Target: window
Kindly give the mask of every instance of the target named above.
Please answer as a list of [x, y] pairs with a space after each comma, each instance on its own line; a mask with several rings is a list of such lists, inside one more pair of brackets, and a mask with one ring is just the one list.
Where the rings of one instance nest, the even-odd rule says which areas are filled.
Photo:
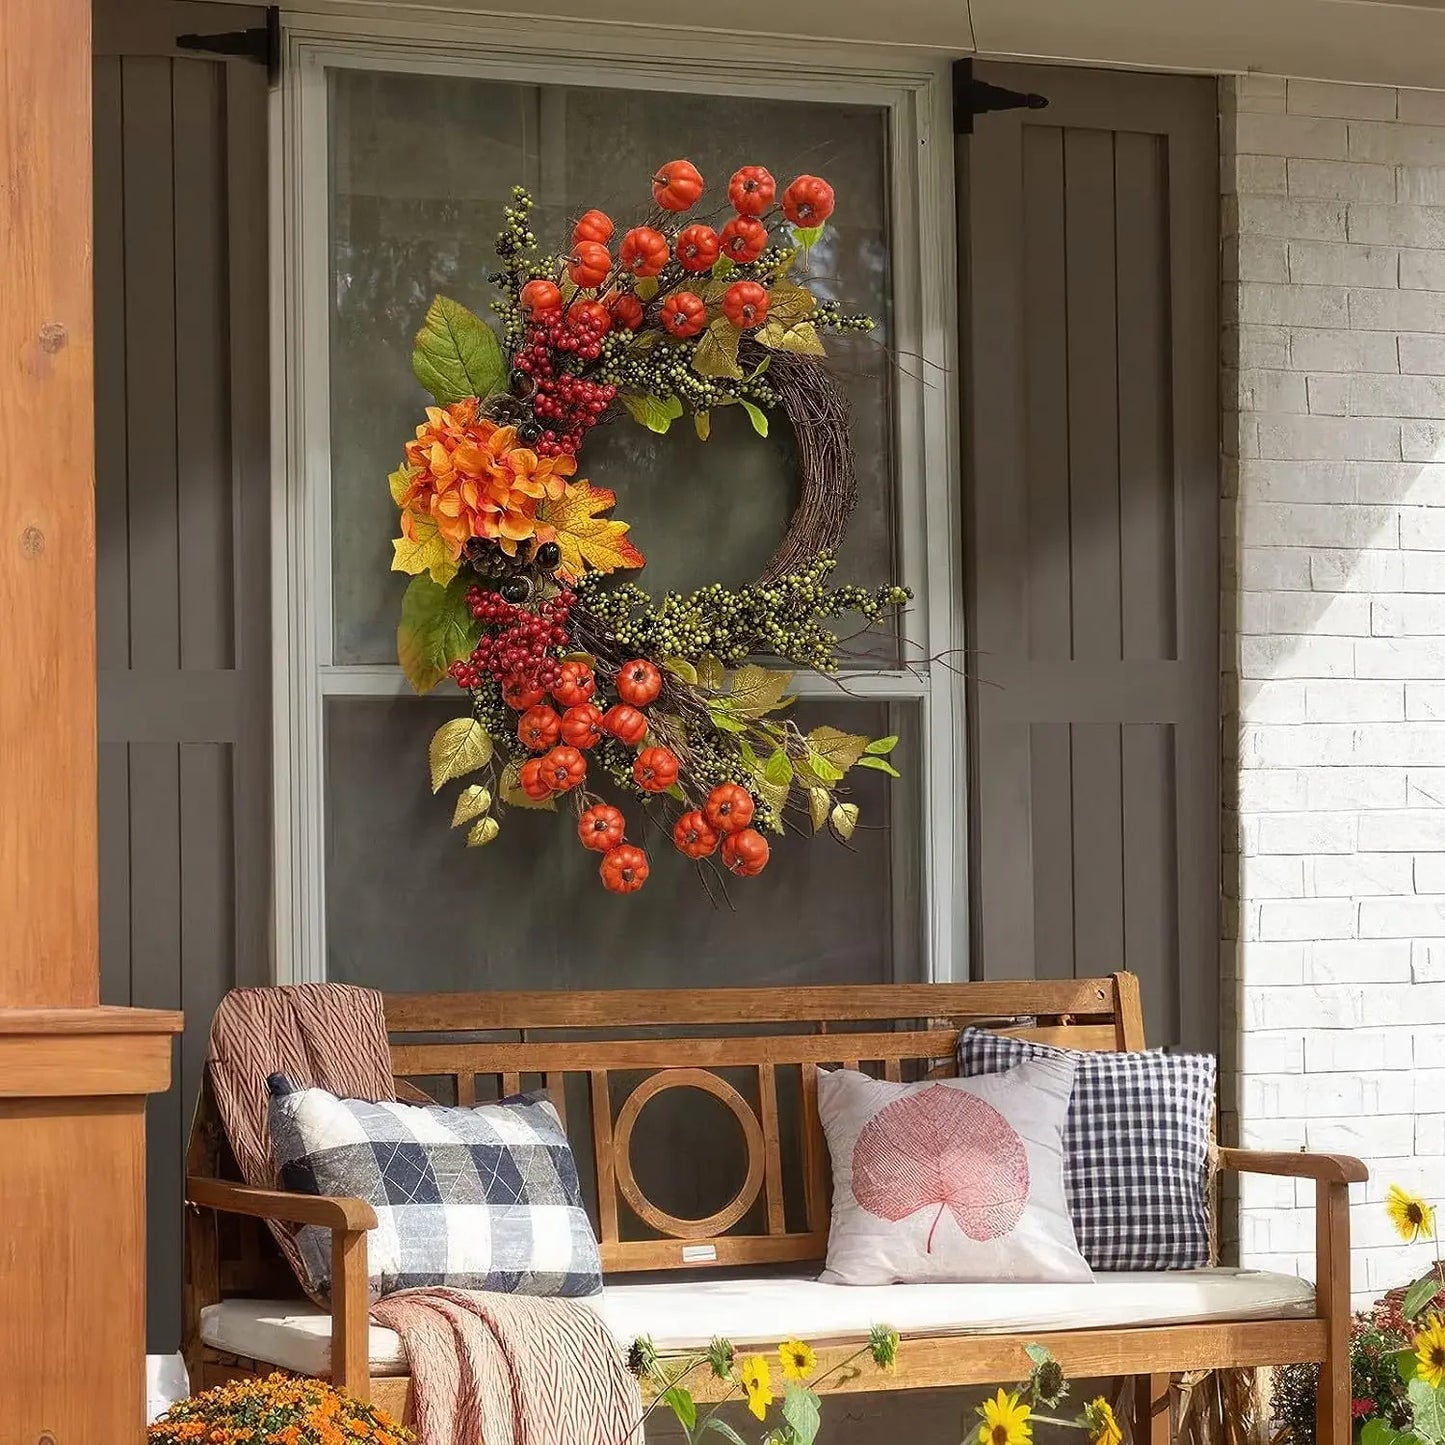
[[[277, 534], [285, 545], [277, 629], [288, 637], [278, 723], [278, 973], [418, 989], [859, 981], [947, 975], [960, 969], [961, 739], [957, 662], [928, 662], [958, 638], [949, 285], [918, 283], [946, 253], [947, 177], [929, 144], [940, 94], [933, 75], [785, 75], [743, 62], [684, 77], [635, 60], [609, 65], [560, 53], [386, 45], [353, 39], [294, 40], [287, 124], [288, 459]], [[409, 375], [410, 342], [431, 294], [444, 290], [485, 313], [499, 216], [515, 181], [533, 190], [543, 247], [589, 204], [622, 216], [640, 208], [649, 167], [676, 152], [717, 178], [745, 160], [830, 175], [846, 199], [817, 264], [841, 297], [878, 317], [879, 332], [834, 352], [852, 399], [861, 496], [839, 574], [870, 584], [901, 576], [919, 594], [901, 639], [872, 636], [841, 681], [799, 676], [799, 718], [900, 737], [901, 783], [870, 773], [854, 784], [864, 817], [851, 852], [825, 840], [780, 846], [762, 878], [731, 882], [736, 912], [709, 899], [689, 867], [658, 839], [648, 888], [628, 900], [605, 894], [590, 876], [595, 865], [555, 817], [510, 815], [504, 841], [483, 853], [466, 850], [424, 785], [426, 739], [458, 706], [449, 683], [430, 699], [412, 697], [395, 664], [394, 635], [403, 578], [388, 571], [396, 515], [384, 482], [426, 399]], [[589, 436], [580, 470], [613, 490], [649, 562], [641, 579], [652, 591], [754, 577], [777, 544], [797, 497], [792, 442], [784, 426], [759, 443], [739, 409], [726, 410], [703, 445], [684, 427], [660, 439], [622, 421]]]

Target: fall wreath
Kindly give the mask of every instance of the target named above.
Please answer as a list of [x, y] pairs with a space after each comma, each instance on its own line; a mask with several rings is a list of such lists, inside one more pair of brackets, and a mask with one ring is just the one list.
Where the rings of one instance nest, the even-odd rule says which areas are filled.
[[[392, 569], [411, 574], [398, 625], [398, 658], [413, 687], [424, 693], [448, 676], [470, 696], [471, 712], [441, 726], [430, 743], [431, 789], [468, 777], [452, 813], [472, 847], [497, 839], [506, 807], [550, 809], [569, 799], [581, 845], [599, 853], [600, 879], [612, 892], [636, 892], [649, 876], [641, 824], [655, 822], [683, 855], [747, 877], [762, 872], [791, 812], [847, 842], [859, 819], [844, 779], [860, 765], [898, 776], [888, 757], [898, 741], [818, 727], [804, 733], [786, 714], [791, 673], [753, 660], [760, 657], [826, 673], [838, 671], [840, 639], [829, 624], [855, 614], [873, 626], [909, 599], [907, 588], [834, 585], [831, 575], [856, 494], [846, 397], [827, 365], [823, 334], [874, 326], [810, 289], [808, 258], [834, 208], [834, 189], [818, 176], [800, 175], [780, 193], [767, 169], [745, 165], [729, 179], [726, 212], [697, 220], [705, 181], [688, 160], [665, 164], [652, 179], [653, 211], [619, 237], [609, 216], [590, 209], [576, 223], [567, 253], [539, 254], [527, 191], [515, 187], [497, 245], [500, 334], [454, 299], [436, 297], [416, 338], [412, 369], [434, 399], [389, 484], [402, 519]], [[611, 516], [616, 494], [577, 475], [579, 451], [590, 428], [616, 415], [662, 434], [686, 412], [705, 443], [713, 410], [741, 406], [759, 435], [781, 414], [797, 434], [802, 495], [781, 545], [755, 585], [652, 596], [609, 575], [644, 566], [626, 522]], [[641, 810], [634, 833], [622, 809], [595, 791], [599, 780]]]

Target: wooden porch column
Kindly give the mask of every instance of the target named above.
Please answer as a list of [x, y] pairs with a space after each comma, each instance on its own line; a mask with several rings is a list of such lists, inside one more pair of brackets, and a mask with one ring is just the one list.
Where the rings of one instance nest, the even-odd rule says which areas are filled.
[[20, 1445], [133, 1445], [144, 1438], [144, 1095], [167, 1088], [178, 1013], [99, 1008], [97, 926], [93, 370], [91, 267], [90, 0], [4, 0], [0, 5], [0, 590], [0, 1301], [0, 1357], [7, 1361], [3, 1437]]

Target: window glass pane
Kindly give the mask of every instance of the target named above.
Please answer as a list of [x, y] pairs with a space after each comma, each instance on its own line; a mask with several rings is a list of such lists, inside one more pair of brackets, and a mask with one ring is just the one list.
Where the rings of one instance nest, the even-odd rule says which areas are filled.
[[[869, 338], [835, 337], [828, 343], [853, 404], [860, 501], [839, 569], [850, 580], [881, 584], [895, 575], [890, 279], [888, 242], [887, 115], [881, 108], [668, 93], [516, 85], [497, 80], [344, 70], [329, 71], [333, 659], [339, 664], [391, 663], [403, 577], [388, 571], [397, 518], [385, 482], [427, 399], [409, 373], [411, 341], [430, 296], [441, 289], [484, 313], [490, 300], [494, 237], [511, 185], [524, 181], [539, 199], [535, 228], [544, 248], [563, 244], [572, 217], [594, 204], [622, 219], [643, 214], [652, 167], [679, 154], [694, 160], [719, 194], [731, 169], [744, 162], [766, 164], [784, 181], [802, 170], [826, 174], [837, 186], [840, 206], [813, 258], [821, 289], [875, 316], [881, 325]], [[651, 590], [750, 580], [775, 549], [797, 498], [796, 459], [786, 424], [776, 423], [768, 442], [756, 439], [738, 407], [716, 412], [712, 439], [702, 445], [685, 422], [661, 439], [624, 420], [594, 430], [584, 448], [581, 473], [617, 492], [622, 515], [649, 561], [641, 580]]]
[[[875, 736], [897, 731], [900, 780], [857, 768], [847, 778], [862, 819], [850, 850], [829, 837], [776, 839], [768, 868], [756, 879], [726, 879], [737, 910], [710, 902], [695, 868], [654, 832], [646, 841], [653, 873], [639, 894], [609, 895], [596, 876], [597, 858], [579, 846], [565, 800], [557, 814], [508, 810], [500, 839], [484, 850], [466, 849], [461, 830], [448, 830], [446, 811], [459, 784], [432, 798], [425, 782], [427, 740], [436, 727], [460, 711], [455, 701], [330, 699], [326, 708], [326, 882], [329, 977], [394, 990], [643, 987], [887, 981], [918, 977], [921, 955], [917, 839], [921, 837], [917, 705], [848, 700], [797, 704], [796, 719], [805, 728], [823, 722]], [[622, 803], [636, 831], [640, 804]]]

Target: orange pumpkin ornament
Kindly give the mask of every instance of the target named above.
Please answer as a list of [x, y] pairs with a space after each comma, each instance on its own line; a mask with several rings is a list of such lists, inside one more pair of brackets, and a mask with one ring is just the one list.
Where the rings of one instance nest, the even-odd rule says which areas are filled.
[[552, 281], [540, 277], [527, 282], [521, 289], [519, 296], [520, 305], [531, 315], [558, 309], [562, 302], [562, 295], [558, 286]]
[[646, 718], [637, 708], [624, 704], [617, 704], [607, 710], [601, 720], [601, 729], [627, 746], [634, 746], [643, 740], [647, 730]]
[[555, 746], [541, 760], [541, 774], [553, 792], [565, 792], [581, 783], [586, 778], [586, 761], [580, 751], [567, 745]]
[[561, 720], [555, 710], [545, 705], [535, 705], [522, 714], [518, 722], [517, 735], [523, 746], [534, 752], [545, 752], [557, 743], [561, 730]]
[[662, 304], [660, 318], [663, 328], [672, 335], [684, 338], [691, 337], [701, 331], [706, 323], [706, 306], [702, 299], [694, 293], [683, 291], [670, 294]]
[[619, 266], [639, 277], [652, 277], [659, 274], [670, 258], [670, 249], [666, 238], [654, 228], [644, 226], [631, 229], [625, 234], [619, 253]]
[[625, 662], [618, 671], [615, 682], [616, 693], [623, 702], [639, 708], [647, 706], [658, 697], [662, 686], [662, 677], [658, 668], [647, 660], [638, 658]]
[[584, 703], [568, 708], [561, 718], [561, 737], [567, 745], [580, 750], [585, 750], [595, 746], [602, 736], [601, 722], [602, 711], [591, 703]]
[[629, 893], [639, 890], [648, 878], [650, 870], [646, 854], [638, 847], [624, 843], [612, 849], [605, 854], [599, 866], [599, 872], [604, 885], [610, 892]]
[[573, 660], [561, 664], [557, 681], [551, 689], [553, 698], [563, 706], [569, 708], [588, 702], [595, 692], [596, 683], [592, 668], [585, 662]]
[[776, 192], [776, 183], [769, 170], [760, 166], [745, 166], [736, 171], [730, 179], [728, 191], [729, 201], [741, 217], [756, 217], [766, 212], [773, 203]]
[[633, 777], [640, 788], [649, 792], [664, 792], [674, 784], [678, 776], [679, 764], [677, 757], [666, 747], [654, 746], [645, 749], [637, 755], [633, 769]]
[[720, 247], [719, 237], [712, 227], [702, 224], [693, 224], [684, 228], [677, 237], [674, 247], [674, 255], [685, 271], [700, 272], [710, 270], [718, 258]]
[[747, 790], [734, 782], [726, 782], [713, 787], [703, 807], [708, 823], [721, 832], [730, 834], [744, 829], [751, 823], [755, 806], [753, 798]]
[[612, 315], [607, 306], [596, 300], [580, 300], [573, 302], [567, 311], [567, 319], [574, 323], [584, 322], [599, 334], [604, 334], [611, 329]]
[[677, 850], [692, 859], [700, 859], [715, 852], [719, 843], [719, 834], [711, 827], [702, 811], [695, 809], [681, 815], [673, 830], [673, 839]]
[[732, 219], [725, 224], [720, 235], [720, 250], [736, 263], [743, 264], [756, 260], [766, 248], [769, 240], [769, 233], [766, 226], [751, 217], [742, 216]]
[[586, 240], [606, 245], [614, 233], [614, 223], [602, 210], [590, 209], [583, 214], [574, 227], [573, 236], [573, 245]]
[[663, 209], [674, 212], [685, 211], [695, 204], [702, 194], [704, 187], [703, 178], [697, 169], [690, 161], [683, 159], [669, 162], [658, 170], [654, 178], [652, 187], [655, 200]]
[[610, 310], [614, 324], [635, 331], [642, 323], [644, 316], [644, 306], [641, 300], [635, 293], [625, 292], [615, 296], [610, 302]]
[[770, 857], [770, 844], [756, 829], [749, 827], [728, 835], [723, 844], [723, 863], [730, 871], [739, 876], [752, 877], [762, 872]]
[[583, 241], [575, 246], [569, 260], [569, 273], [576, 286], [584, 289], [598, 287], [604, 282], [611, 269], [612, 259], [607, 247], [599, 242]]
[[835, 194], [831, 185], [820, 177], [809, 175], [802, 175], [793, 180], [782, 195], [782, 207], [785, 215], [792, 224], [801, 228], [812, 228], [823, 224], [834, 211]]
[[504, 686], [503, 697], [508, 706], [517, 711], [522, 712], [544, 700], [545, 694], [542, 689], [531, 684], [513, 680]]
[[522, 789], [529, 798], [535, 801], [540, 801], [550, 796], [553, 790], [549, 782], [543, 773], [543, 759], [533, 757], [521, 765], [519, 772], [519, 779]]
[[614, 806], [599, 804], [585, 810], [579, 818], [577, 832], [582, 845], [590, 850], [605, 853], [622, 844], [625, 828], [624, 815]]
[[766, 322], [769, 306], [769, 297], [765, 288], [756, 282], [748, 281], [738, 281], [729, 286], [723, 297], [722, 307], [725, 318], [740, 330], [754, 329]]

